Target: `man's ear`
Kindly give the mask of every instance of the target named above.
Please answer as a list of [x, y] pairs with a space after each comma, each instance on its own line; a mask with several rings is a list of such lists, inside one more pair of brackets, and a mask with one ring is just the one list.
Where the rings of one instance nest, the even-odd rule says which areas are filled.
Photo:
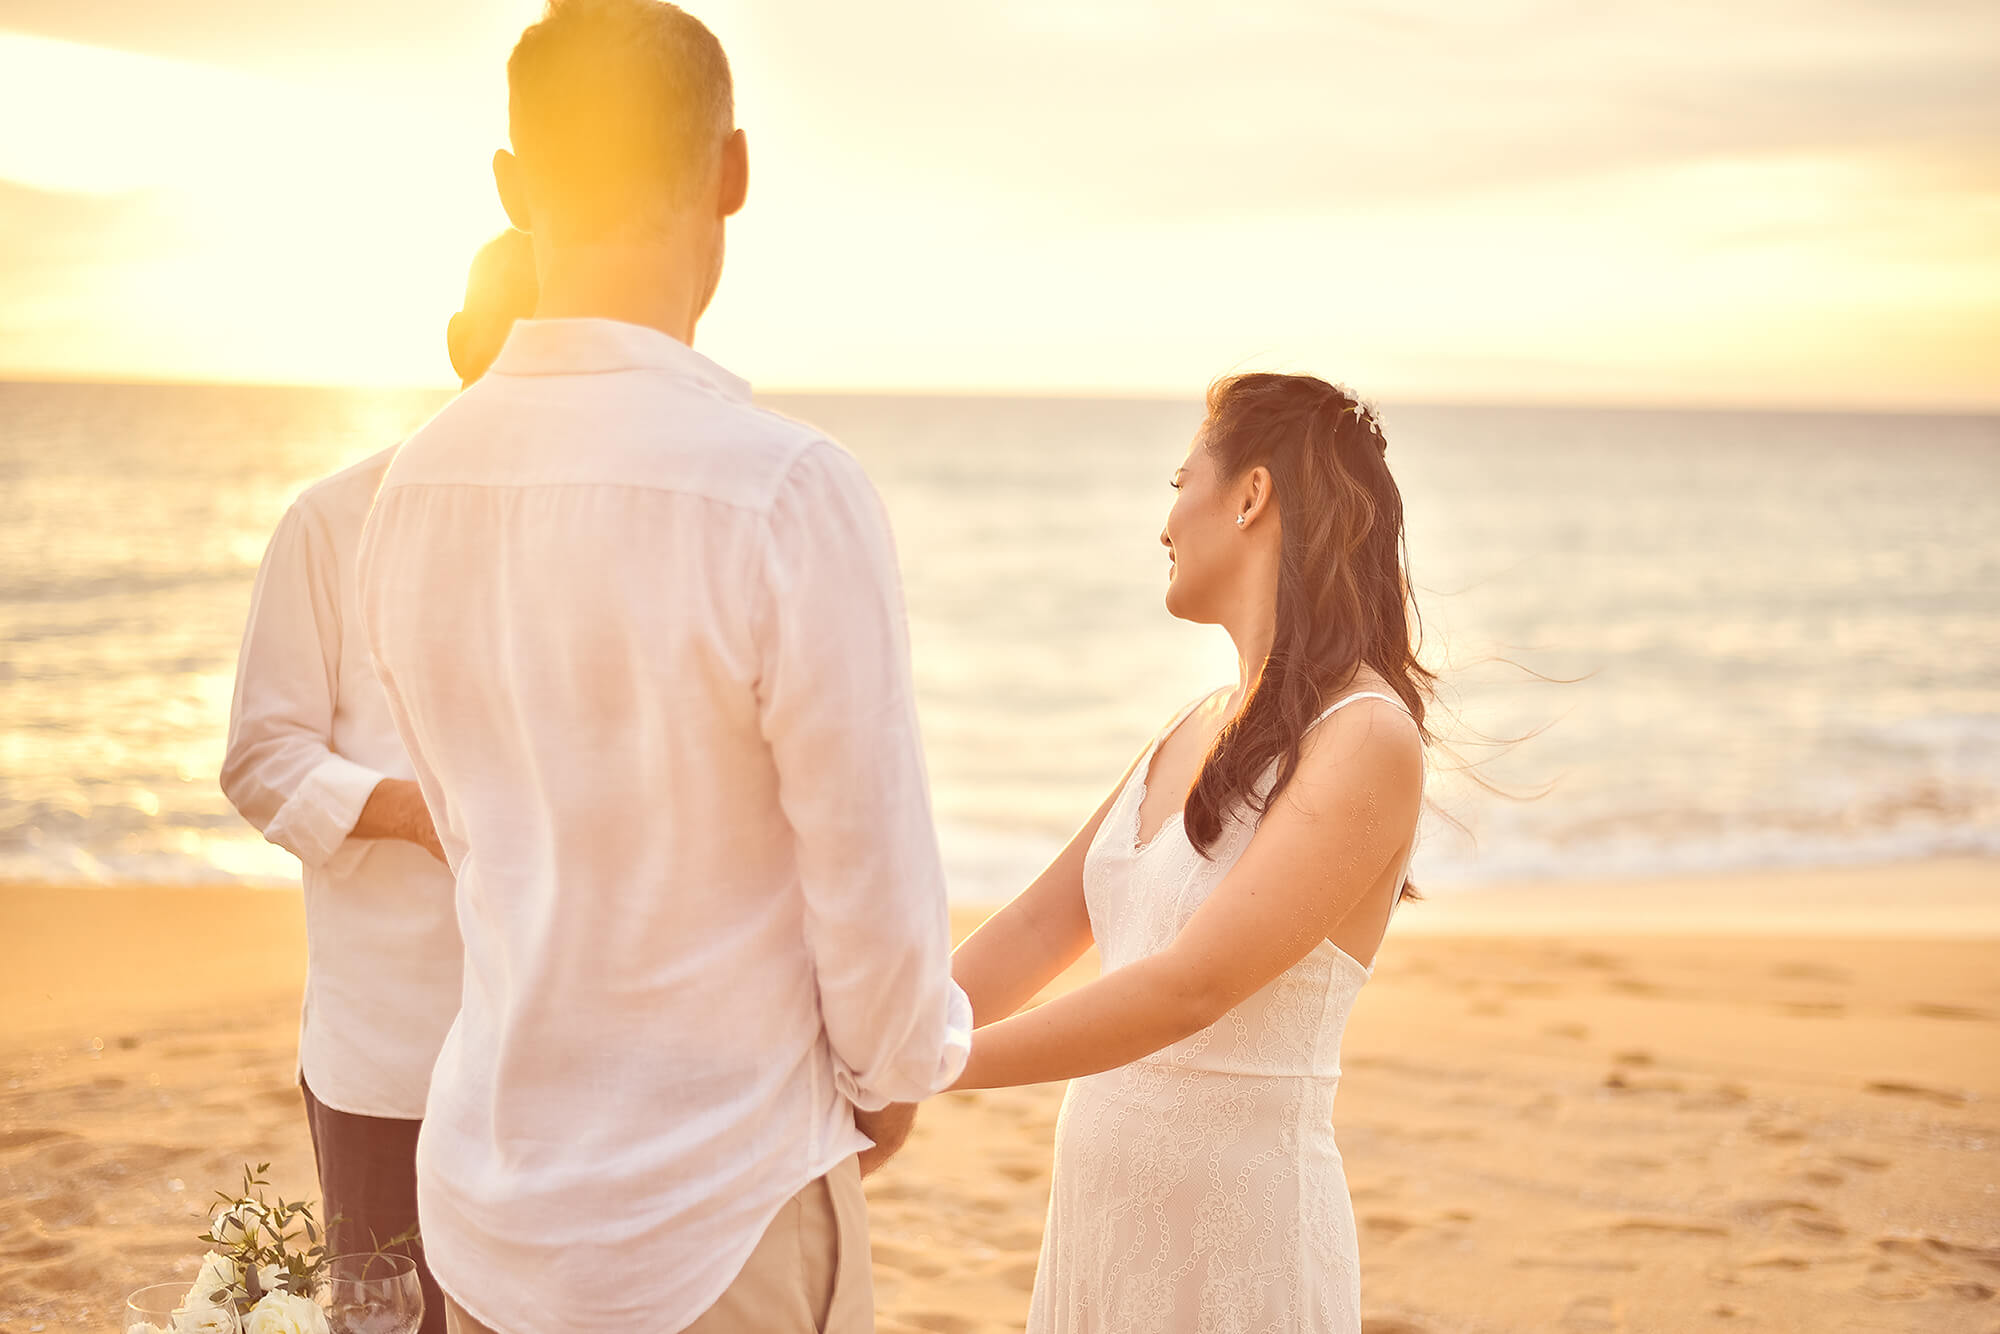
[[508, 150], [496, 150], [492, 163], [497, 192], [511, 225], [517, 230], [531, 233], [533, 229], [524, 176], [519, 160]]
[[746, 201], [748, 182], [747, 140], [743, 130], [735, 129], [723, 149], [720, 167], [719, 210], [722, 217], [731, 216], [740, 211]]
[[468, 350], [465, 346], [467, 331], [462, 312], [453, 314], [448, 322], [446, 338], [449, 358], [454, 370], [460, 377], [462, 383], [467, 382], [472, 378], [467, 372]]

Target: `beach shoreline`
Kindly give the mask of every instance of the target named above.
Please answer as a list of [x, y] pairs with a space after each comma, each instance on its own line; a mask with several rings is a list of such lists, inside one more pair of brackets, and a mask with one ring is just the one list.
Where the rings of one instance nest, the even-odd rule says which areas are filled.
[[[2000, 972], [1994, 966], [2000, 862], [1957, 861], [1598, 885], [1443, 891], [1403, 911], [1349, 1025], [1336, 1123], [1360, 1226], [1367, 1334], [1616, 1330], [1864, 1330], [1987, 1334], [2000, 1325]], [[0, 1068], [0, 1334], [107, 1325], [124, 1290], [191, 1272], [201, 1211], [244, 1161], [271, 1161], [274, 1186], [289, 1197], [316, 1194], [293, 1068], [304, 927], [296, 895], [265, 889], [0, 885]], [[1033, 1277], [1060, 1085], [941, 1097], [926, 1107], [908, 1149], [869, 1184], [881, 1329], [962, 1334], [1020, 1330]], [[962, 935], [986, 914], [959, 906], [953, 924]], [[1057, 988], [1093, 975], [1088, 957]]]

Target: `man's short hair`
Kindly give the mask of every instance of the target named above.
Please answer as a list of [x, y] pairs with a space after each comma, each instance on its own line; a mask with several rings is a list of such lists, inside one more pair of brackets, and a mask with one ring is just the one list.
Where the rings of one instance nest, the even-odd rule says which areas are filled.
[[543, 18], [523, 33], [508, 63], [510, 136], [517, 157], [552, 199], [565, 225], [584, 235], [610, 231], [657, 208], [660, 200], [679, 205], [713, 175], [734, 125], [732, 79], [723, 47], [702, 23], [675, 5], [657, 0], [550, 0]]

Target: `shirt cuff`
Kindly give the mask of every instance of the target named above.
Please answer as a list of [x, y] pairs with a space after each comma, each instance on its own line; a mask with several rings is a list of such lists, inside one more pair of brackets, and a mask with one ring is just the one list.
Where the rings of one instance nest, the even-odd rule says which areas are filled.
[[972, 1012], [969, 999], [956, 982], [948, 982], [944, 1039], [935, 1070], [925, 1086], [894, 1097], [863, 1089], [850, 1070], [835, 1058], [835, 1084], [838, 1091], [860, 1112], [874, 1112], [900, 1101], [918, 1101], [949, 1088], [962, 1074], [969, 1058], [972, 1032]]
[[278, 811], [265, 831], [267, 839], [293, 852], [308, 867], [319, 867], [329, 860], [349, 837], [370, 795], [386, 775], [332, 753], [309, 773], [288, 801]]
[[940, 1058], [938, 1071], [933, 1083], [933, 1093], [944, 1090], [958, 1081], [968, 1063], [973, 1033], [973, 1013], [969, 998], [955, 981], [949, 983], [945, 1046]]

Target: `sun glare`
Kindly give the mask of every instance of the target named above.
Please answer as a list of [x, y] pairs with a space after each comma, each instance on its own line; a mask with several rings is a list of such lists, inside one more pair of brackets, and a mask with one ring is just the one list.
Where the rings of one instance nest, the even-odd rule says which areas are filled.
[[123, 220], [121, 264], [106, 266], [90, 292], [65, 294], [69, 307], [86, 302], [116, 322], [119, 351], [142, 358], [128, 369], [150, 377], [199, 372], [219, 362], [244, 380], [296, 378], [300, 365], [320, 367], [316, 380], [360, 383], [449, 381], [441, 328], [456, 304], [471, 251], [504, 223], [487, 175], [487, 158], [504, 134], [504, 93], [486, 89], [483, 101], [447, 87], [385, 97], [372, 88], [345, 95], [189, 64], [0, 32], [0, 116], [38, 131], [0, 140], [0, 177], [34, 189], [93, 195], [103, 217]]

